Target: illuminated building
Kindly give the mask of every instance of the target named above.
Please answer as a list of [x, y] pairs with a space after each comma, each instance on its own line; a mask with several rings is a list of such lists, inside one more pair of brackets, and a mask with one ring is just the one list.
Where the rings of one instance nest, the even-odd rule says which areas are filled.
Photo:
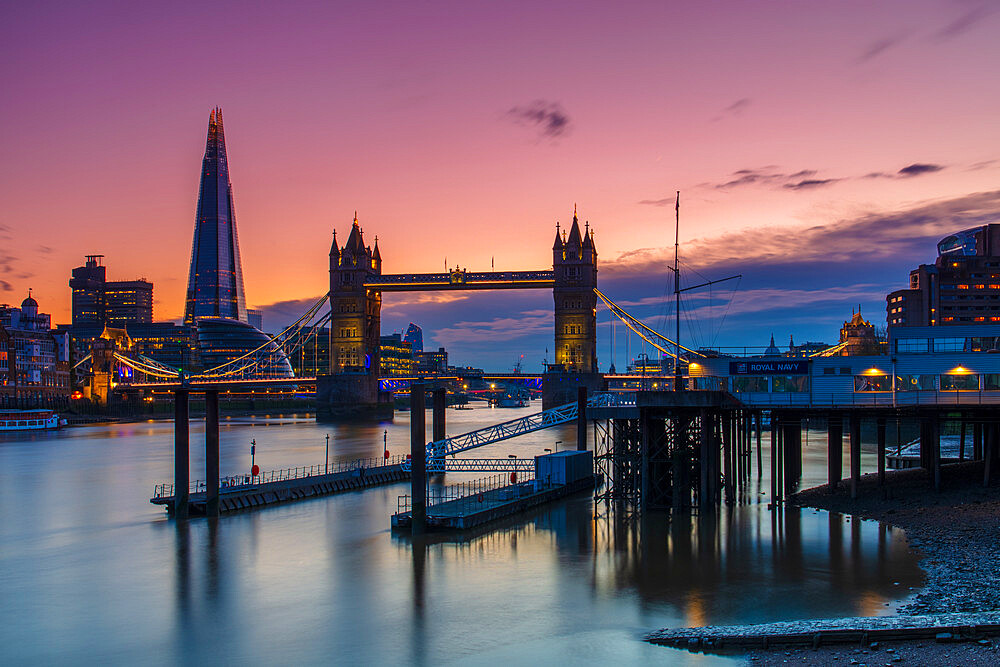
[[70, 394], [69, 349], [68, 335], [55, 333], [50, 328], [50, 315], [38, 312], [38, 303], [30, 295], [22, 301], [20, 308], [0, 304], [0, 407], [35, 407], [60, 405]]
[[[285, 352], [274, 343], [269, 341], [269, 337], [247, 323], [225, 318], [199, 318], [197, 325], [197, 346], [201, 369], [208, 370], [230, 362], [236, 362], [226, 370], [233, 370], [233, 377], [242, 377], [242, 373], [237, 372], [239, 368], [249, 365], [253, 361], [257, 362], [249, 375], [256, 377], [270, 377], [277, 378], [294, 376], [293, 370]], [[235, 361], [249, 354], [251, 355], [240, 361]], [[260, 351], [252, 352], [262, 346]]]
[[910, 289], [893, 291], [886, 298], [886, 310], [887, 322], [890, 327], [907, 326], [929, 326], [1000, 323], [1000, 224], [989, 224], [948, 235], [937, 244], [938, 256], [933, 265], [922, 265], [910, 272]]
[[553, 250], [553, 265], [555, 284], [553, 291], [555, 330], [555, 364], [550, 365], [550, 370], [584, 374], [597, 372], [596, 341], [596, 295], [593, 291], [597, 284], [597, 252], [588, 223], [582, 235], [575, 210], [568, 238], [560, 236], [558, 225]]
[[435, 352], [431, 351], [417, 353], [414, 355], [415, 363], [415, 372], [419, 374], [444, 374], [448, 372], [448, 355], [446, 349], [442, 347]]
[[423, 339], [422, 328], [411, 322], [409, 325], [403, 338], [403, 342], [409, 343], [411, 347], [411, 352], [416, 353], [423, 352]]
[[73, 269], [69, 285], [72, 290], [72, 322], [74, 327], [91, 327], [102, 328], [106, 325], [119, 328], [131, 323], [142, 323], [147, 324], [152, 322], [153, 284], [143, 279], [128, 281], [106, 281], [106, 268], [101, 261], [104, 255], [88, 255], [84, 266]]
[[256, 329], [263, 331], [263, 318], [262, 311], [258, 309], [252, 309], [248, 308], [247, 311], [248, 323]]
[[307, 330], [301, 343], [285, 349], [294, 372], [297, 377], [314, 377], [319, 373], [326, 373], [329, 367], [329, 340], [330, 332], [328, 327], [315, 327]]
[[184, 324], [191, 324], [203, 317], [232, 319], [241, 322], [248, 322], [245, 303], [244, 286], [231, 184], [229, 178], [222, 113], [221, 108], [217, 108], [210, 113], [206, 149], [203, 161], [184, 317]]
[[415, 365], [413, 350], [409, 342], [404, 341], [400, 333], [396, 333], [388, 336], [381, 336], [379, 357], [380, 361], [380, 377], [405, 377], [413, 374]]

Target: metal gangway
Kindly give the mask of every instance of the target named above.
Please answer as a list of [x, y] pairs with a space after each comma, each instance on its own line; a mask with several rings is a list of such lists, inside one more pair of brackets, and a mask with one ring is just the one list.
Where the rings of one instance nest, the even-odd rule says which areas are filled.
[[[521, 472], [533, 470], [533, 461], [526, 459], [466, 459], [446, 458], [453, 455], [540, 430], [575, 421], [578, 417], [578, 404], [574, 402], [522, 417], [428, 443], [426, 447], [427, 467], [428, 472], [480, 472], [502, 471]], [[606, 392], [596, 392], [588, 396], [587, 407], [607, 407], [635, 405], [635, 397], [626, 393]], [[402, 464], [404, 470], [410, 470], [410, 460]]]

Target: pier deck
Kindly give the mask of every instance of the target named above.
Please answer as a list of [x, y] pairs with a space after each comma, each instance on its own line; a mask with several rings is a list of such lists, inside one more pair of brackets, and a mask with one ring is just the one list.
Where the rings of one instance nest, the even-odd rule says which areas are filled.
[[[302, 470], [316, 474], [284, 475], [284, 471], [276, 471], [253, 478], [247, 477], [226, 478], [220, 486], [219, 507], [221, 513], [237, 511], [266, 505], [367, 488], [409, 480], [410, 474], [399, 461], [394, 461], [388, 464], [367, 466], [350, 464], [327, 473], [322, 465]], [[204, 516], [206, 512], [206, 493], [201, 482], [195, 482], [189, 497], [189, 508], [192, 516]], [[173, 514], [174, 504], [173, 485], [158, 485], [150, 503], [166, 506], [168, 513]]]

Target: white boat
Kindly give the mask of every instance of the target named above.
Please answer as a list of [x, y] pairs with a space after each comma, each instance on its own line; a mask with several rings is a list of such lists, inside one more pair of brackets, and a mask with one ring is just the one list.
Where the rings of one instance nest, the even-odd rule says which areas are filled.
[[11, 431], [38, 430], [56, 429], [65, 422], [61, 422], [58, 416], [51, 410], [42, 409], [28, 410], [18, 410], [2, 409], [0, 413], [0, 432]]

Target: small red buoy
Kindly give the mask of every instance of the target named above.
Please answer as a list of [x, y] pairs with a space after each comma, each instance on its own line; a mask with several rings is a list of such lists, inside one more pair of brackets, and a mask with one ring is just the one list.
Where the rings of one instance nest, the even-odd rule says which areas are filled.
[[510, 476], [510, 480], [512, 484], [516, 483], [517, 478], [517, 474], [516, 472], [512, 472]]
[[407, 454], [406, 456], [406, 460], [411, 460], [411, 454]]
[[255, 465], [252, 466], [251, 471], [251, 476], [255, 476], [259, 475], [260, 471], [260, 470], [259, 466], [255, 464]]
[[384, 459], [389, 459], [390, 457], [390, 455], [388, 451], [386, 451], [388, 450], [384, 451]]

